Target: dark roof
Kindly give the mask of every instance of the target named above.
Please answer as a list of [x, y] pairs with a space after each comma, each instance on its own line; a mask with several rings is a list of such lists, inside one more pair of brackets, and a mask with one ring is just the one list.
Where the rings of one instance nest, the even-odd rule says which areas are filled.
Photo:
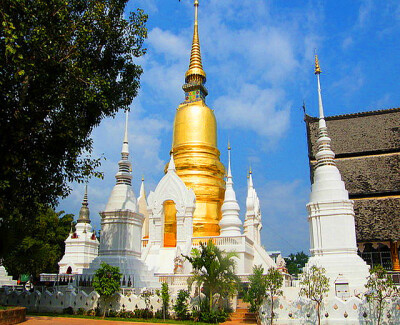
[[[351, 197], [355, 197], [369, 195], [384, 195], [389, 193], [396, 194], [400, 194], [400, 153], [395, 153], [376, 156], [369, 156], [341, 159], [336, 159], [336, 164], [341, 174], [347, 190], [348, 190]], [[311, 163], [314, 167], [315, 162]]]
[[395, 241], [400, 239], [400, 197], [395, 198], [375, 199], [369, 199], [355, 200], [354, 208], [355, 212], [356, 231], [357, 241], [360, 242], [384, 241], [391, 240]]
[[[374, 153], [400, 151], [400, 108], [395, 108], [391, 109], [367, 112], [327, 117], [325, 118], [328, 129], [328, 133], [332, 141], [332, 148], [337, 157], [357, 155], [361, 153]], [[314, 159], [317, 148], [316, 143], [318, 135], [318, 118], [305, 115], [309, 152], [310, 159]]]

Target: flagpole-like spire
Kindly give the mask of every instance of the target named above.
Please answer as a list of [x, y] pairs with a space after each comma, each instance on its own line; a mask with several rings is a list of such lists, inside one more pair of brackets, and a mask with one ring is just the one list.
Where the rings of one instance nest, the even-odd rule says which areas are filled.
[[203, 69], [200, 49], [200, 45], [198, 29], [198, 8], [199, 4], [198, 0], [195, 0], [194, 3], [195, 10], [194, 19], [194, 28], [192, 44], [190, 60], [189, 68], [185, 75], [186, 83], [197, 82], [201, 83], [205, 83], [206, 79], [206, 74]]
[[129, 155], [128, 135], [128, 111], [126, 111], [125, 114], [125, 127], [124, 138], [123, 142], [122, 149], [121, 153]]
[[185, 83], [182, 88], [185, 92], [185, 102], [191, 102], [200, 100], [204, 100], [208, 93], [208, 92], [204, 85], [206, 81], [206, 74], [203, 69], [200, 49], [200, 45], [198, 27], [198, 10], [199, 2], [198, 0], [194, 0], [194, 6], [195, 10], [194, 15], [194, 27], [193, 36], [190, 59], [189, 67], [185, 75]]
[[315, 75], [317, 76], [318, 90], [318, 94], [319, 112], [319, 117], [320, 119], [324, 119], [324, 112], [323, 107], [321, 90], [320, 81], [320, 75], [321, 71], [317, 54], [315, 54]]
[[231, 148], [229, 140], [228, 141], [228, 149], [227, 147], [228, 151], [228, 171], [227, 175], [228, 181], [232, 179], [231, 168]]
[[328, 135], [328, 133], [324, 113], [323, 105], [322, 100], [322, 96], [320, 82], [320, 77], [321, 71], [317, 54], [315, 54], [315, 74], [317, 77], [318, 93], [319, 115], [319, 137], [317, 141], [318, 148], [318, 152], [316, 154], [317, 163], [317, 167], [325, 165], [335, 165], [334, 159], [335, 155], [330, 146], [331, 140]]

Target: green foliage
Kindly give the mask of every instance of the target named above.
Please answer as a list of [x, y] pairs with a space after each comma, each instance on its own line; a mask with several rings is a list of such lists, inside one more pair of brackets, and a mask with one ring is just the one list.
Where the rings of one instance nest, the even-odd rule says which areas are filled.
[[192, 265], [193, 270], [192, 272], [193, 276], [189, 280], [189, 287], [194, 283], [199, 287], [203, 287], [205, 293], [208, 297], [209, 301], [209, 310], [211, 313], [213, 306], [213, 298], [215, 293], [219, 293], [219, 299], [223, 297], [227, 298], [235, 293], [238, 289], [241, 280], [235, 275], [235, 266], [236, 264], [234, 259], [238, 255], [234, 252], [225, 252], [221, 250], [209, 239], [208, 244], [200, 243], [200, 249], [194, 248], [191, 253], [191, 257], [184, 256]]
[[94, 1], [76, 0], [2, 0], [0, 8], [0, 106], [0, 227], [0, 256], [5, 257], [9, 254], [10, 247], [4, 237], [16, 223], [21, 229], [20, 239], [24, 238], [24, 230], [30, 227], [33, 218], [44, 205], [56, 205], [59, 197], [64, 197], [70, 193], [69, 181], [83, 182], [88, 176], [102, 176], [97, 170], [101, 160], [91, 158], [92, 146], [91, 133], [104, 117], [114, 116], [119, 109], [128, 109], [139, 88], [139, 79], [143, 69], [135, 63], [136, 58], [146, 53], [142, 46], [147, 33], [145, 26], [147, 16], [140, 10], [132, 13], [125, 19], [126, 0], [98, 0]]
[[326, 271], [323, 267], [319, 267], [313, 264], [308, 270], [303, 273], [301, 278], [300, 285], [301, 288], [299, 294], [306, 297], [312, 301], [316, 303], [318, 320], [318, 324], [320, 324], [320, 308], [326, 293], [329, 291], [329, 279], [325, 275]]
[[161, 287], [161, 291], [157, 290], [157, 295], [161, 298], [162, 302], [162, 317], [164, 320], [169, 317], [168, 309], [169, 307], [170, 297], [169, 288], [167, 283], [163, 282]]
[[266, 278], [264, 274], [264, 269], [260, 264], [259, 266], [255, 265], [253, 268], [253, 273], [249, 277], [249, 286], [244, 296], [244, 301], [250, 303], [250, 311], [253, 312], [258, 313], [266, 295], [266, 289], [267, 291], [266, 282]]
[[206, 323], [222, 323], [226, 321], [229, 315], [228, 312], [227, 312], [223, 309], [218, 308], [210, 311], [202, 311], [200, 314], [199, 320]]
[[176, 300], [175, 304], [173, 307], [174, 313], [175, 311], [176, 318], [183, 320], [189, 319], [190, 315], [189, 314], [189, 301], [190, 295], [188, 291], [186, 290], [179, 290]]
[[120, 281], [122, 276], [120, 272], [118, 267], [114, 267], [109, 264], [102, 262], [100, 268], [96, 270], [93, 281], [93, 286], [95, 290], [100, 296], [104, 303], [103, 314], [103, 318], [106, 312], [107, 306], [107, 302], [111, 300], [112, 296], [120, 290]]
[[394, 283], [391, 277], [387, 273], [387, 272], [380, 264], [370, 269], [370, 275], [365, 286], [367, 289], [365, 296], [368, 302], [374, 305], [374, 309], [376, 313], [377, 325], [381, 324], [383, 314], [385, 309], [388, 304], [390, 299], [399, 295], [399, 290]]
[[56, 212], [48, 207], [42, 207], [36, 216], [31, 216], [30, 226], [22, 229], [16, 224], [9, 228], [9, 232], [3, 235], [3, 239], [10, 246], [9, 253], [4, 259], [4, 263], [9, 273], [14, 275], [29, 274], [33, 276], [34, 281], [38, 280], [40, 273], [58, 273], [58, 261], [62, 258], [65, 248], [64, 242], [69, 233], [73, 219], [73, 215], [69, 214], [63, 215], [64, 211]]
[[282, 273], [278, 270], [272, 267], [270, 267], [265, 277], [266, 287], [266, 294], [269, 299], [268, 300], [268, 301], [270, 305], [270, 324], [272, 325], [273, 324], [274, 314], [274, 298], [283, 294], [283, 292], [281, 289], [283, 285], [283, 277]]
[[302, 272], [302, 269], [308, 261], [309, 257], [309, 256], [302, 251], [300, 252], [295, 253], [297, 254], [290, 254], [286, 259], [285, 257], [286, 266], [288, 273], [292, 275], [297, 276]]

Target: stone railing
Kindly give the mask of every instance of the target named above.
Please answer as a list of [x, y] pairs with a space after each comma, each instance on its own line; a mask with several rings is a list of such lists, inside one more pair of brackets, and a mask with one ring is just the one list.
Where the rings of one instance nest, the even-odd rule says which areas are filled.
[[245, 245], [246, 241], [248, 238], [243, 235], [239, 236], [232, 236], [228, 237], [220, 236], [213, 236], [197, 237], [193, 237], [192, 240], [192, 247], [195, 247], [200, 246], [200, 243], [206, 243], [210, 240], [217, 246], [227, 246], [231, 247]]
[[59, 283], [60, 282], [64, 282], [68, 283], [73, 282], [74, 278], [75, 278], [75, 274], [51, 274], [44, 273], [40, 274], [40, 281], [43, 282], [55, 282]]
[[181, 287], [187, 286], [187, 282], [191, 275], [184, 274], [164, 275], [160, 275], [162, 274], [158, 275], [155, 275], [159, 277], [159, 282], [163, 283], [167, 283], [170, 286], [177, 286]]

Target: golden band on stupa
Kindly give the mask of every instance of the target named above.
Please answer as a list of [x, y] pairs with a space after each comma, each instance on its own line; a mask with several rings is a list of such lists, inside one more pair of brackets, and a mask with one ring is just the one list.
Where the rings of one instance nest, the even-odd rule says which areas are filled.
[[[185, 100], [177, 109], [174, 122], [172, 150], [176, 168], [176, 172], [186, 185], [194, 190], [196, 197], [196, 207], [193, 219], [193, 237], [219, 235], [219, 221], [221, 217], [221, 207], [223, 203], [225, 187], [224, 175], [226, 170], [219, 159], [220, 153], [217, 147], [217, 125], [214, 113], [205, 103], [207, 91], [204, 85], [206, 78], [206, 74], [203, 69], [201, 58], [198, 30], [198, 0], [194, 4], [195, 8], [194, 31], [189, 68], [185, 75], [185, 83], [183, 87], [185, 94]], [[167, 214], [164, 219], [168, 220]]]

